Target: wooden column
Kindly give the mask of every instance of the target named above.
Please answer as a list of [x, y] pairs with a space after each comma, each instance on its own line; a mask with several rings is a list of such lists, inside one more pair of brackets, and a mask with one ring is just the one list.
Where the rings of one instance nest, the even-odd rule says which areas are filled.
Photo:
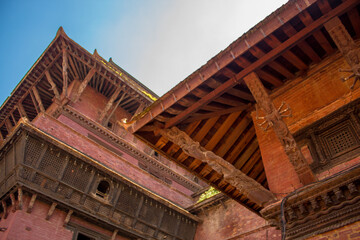
[[159, 130], [159, 133], [166, 138], [181, 147], [184, 152], [188, 155], [193, 157], [203, 162], [208, 164], [214, 170], [223, 175], [224, 180], [229, 183], [237, 189], [240, 193], [244, 195], [252, 201], [261, 206], [263, 206], [267, 203], [275, 199], [274, 195], [270, 191], [266, 189], [259, 183], [242, 172], [233, 166], [233, 165], [222, 158], [200, 146], [199, 142], [196, 142], [189, 136], [184, 132], [175, 127], [170, 128], [172, 129], [163, 129]]
[[256, 73], [252, 72], [243, 79], [250, 90], [256, 101], [259, 107], [263, 110], [268, 126], [272, 126], [274, 131], [283, 147], [285, 152], [287, 155], [291, 164], [293, 165], [301, 183], [305, 185], [315, 181], [316, 179], [309, 166], [305, 158], [296, 143], [294, 138], [290, 132], [287, 126], [283, 120], [281, 115], [279, 111], [275, 107], [269, 95], [265, 89], [259, 78]]
[[343, 78], [343, 81], [349, 80], [350, 78], [354, 78], [354, 82], [350, 88], [352, 89], [355, 85], [356, 81], [360, 80], [360, 49], [355, 43], [338, 17], [336, 17], [324, 24], [325, 28], [328, 32], [342, 54], [346, 61], [350, 65], [350, 69], [339, 70], [343, 72], [348, 72], [353, 73], [349, 77]]

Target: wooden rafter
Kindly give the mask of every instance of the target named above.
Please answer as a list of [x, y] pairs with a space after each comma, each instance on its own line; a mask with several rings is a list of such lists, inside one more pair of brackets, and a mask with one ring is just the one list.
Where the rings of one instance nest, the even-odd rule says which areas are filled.
[[48, 220], [50, 219], [54, 212], [57, 205], [57, 203], [53, 202], [50, 207], [48, 211], [47, 215], [45, 219]]
[[[293, 56], [293, 54], [289, 49], [294, 46], [300, 41], [304, 39], [317, 30], [326, 22], [333, 17], [345, 12], [348, 9], [358, 3], [356, 0], [350, 0], [341, 4], [336, 8], [332, 10], [327, 14], [319, 18], [311, 23], [305, 28], [300, 31], [284, 42], [280, 43], [278, 39], [274, 47], [275, 47], [262, 58], [256, 61], [246, 68], [240, 72], [234, 77], [228, 80], [219, 87], [215, 89], [206, 96], [201, 99], [190, 107], [185, 110], [180, 114], [172, 118], [165, 124], [165, 128], [168, 128], [177, 124], [183, 120], [188, 117], [188, 115], [196, 111], [203, 106], [217, 97], [221, 95], [229, 89], [236, 85], [244, 77], [255, 70], [263, 66], [268, 62], [273, 60], [282, 54], [291, 54], [294, 60], [297, 56]], [[136, 131], [141, 125], [140, 123], [136, 123], [136, 125], [132, 127], [131, 131]], [[276, 38], [273, 35], [272, 40], [269, 45], [274, 42]], [[303, 67], [297, 66], [301, 69]], [[143, 122], [146, 118], [143, 118]]]

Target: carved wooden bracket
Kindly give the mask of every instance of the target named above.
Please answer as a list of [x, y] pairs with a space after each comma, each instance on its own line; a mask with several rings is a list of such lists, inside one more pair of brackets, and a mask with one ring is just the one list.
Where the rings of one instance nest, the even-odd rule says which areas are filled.
[[274, 131], [281, 143], [284, 148], [284, 150], [288, 157], [290, 162], [294, 167], [302, 184], [306, 185], [316, 180], [305, 158], [296, 143], [294, 138], [282, 118], [281, 112], [277, 109], [275, 107], [269, 95], [266, 91], [258, 76], [253, 72], [245, 77], [244, 80], [246, 84], [250, 90], [256, 101], [258, 105], [263, 111], [265, 115], [264, 119], [266, 120], [268, 124], [272, 126]]
[[45, 219], [48, 220], [50, 219], [53, 214], [55, 209], [57, 205], [58, 204], [53, 202], [48, 211], [47, 215]]
[[348, 77], [342, 78], [343, 81], [346, 81], [354, 77], [354, 81], [351, 87], [352, 90], [357, 81], [360, 80], [360, 50], [353, 40], [343, 24], [339, 18], [335, 17], [326, 23], [324, 25], [326, 29], [342, 54], [346, 61], [350, 65], [351, 69], [339, 69], [339, 71], [344, 72], [351, 72], [352, 74]]
[[188, 155], [193, 157], [206, 163], [214, 170], [223, 175], [224, 180], [234, 186], [239, 192], [247, 197], [252, 201], [261, 206], [265, 206], [264, 205], [276, 199], [273, 194], [262, 186], [262, 185], [239, 170], [235, 168], [232, 164], [228, 162], [211, 151], [207, 151], [204, 147], [200, 146], [199, 142], [196, 142], [189, 136], [184, 132], [175, 127], [170, 128], [172, 129], [163, 129], [159, 130], [159, 133], [166, 138], [181, 147], [184, 152]]
[[37, 196], [37, 194], [33, 194], [30, 201], [27, 209], [27, 213], [31, 213], [32, 211], [32, 209], [36, 200]]

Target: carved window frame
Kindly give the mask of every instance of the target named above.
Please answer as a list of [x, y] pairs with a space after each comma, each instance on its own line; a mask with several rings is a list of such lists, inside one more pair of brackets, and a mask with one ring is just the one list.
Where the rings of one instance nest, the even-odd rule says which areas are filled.
[[[360, 155], [360, 100], [355, 100], [323, 118], [315, 122], [309, 126], [299, 131], [294, 134], [296, 140], [301, 150], [305, 146], [307, 146], [310, 152], [312, 160], [310, 164], [311, 169], [316, 173], [322, 172], [342, 163], [355, 158]], [[331, 148], [336, 145], [336, 144], [340, 144], [340, 145], [337, 149]], [[333, 138], [338, 138], [339, 140], [334, 140], [331, 144], [330, 140]], [[341, 145], [341, 139], [346, 141]], [[349, 143], [350, 137], [353, 142], [352, 144]], [[344, 146], [344, 150], [340, 148]]]

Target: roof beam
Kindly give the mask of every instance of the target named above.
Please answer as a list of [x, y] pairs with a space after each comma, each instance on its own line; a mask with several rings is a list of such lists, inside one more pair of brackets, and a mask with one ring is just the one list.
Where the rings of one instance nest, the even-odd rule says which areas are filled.
[[[324, 23], [325, 23], [335, 16], [343, 13], [351, 7], [359, 3], [357, 0], [348, 0], [340, 5], [336, 8], [331, 11], [326, 15], [324, 15], [315, 21], [310, 24], [305, 28], [300, 31], [271, 51], [262, 58], [253, 63], [249, 66], [228, 80], [223, 84], [214, 90], [194, 104], [185, 110], [180, 114], [172, 118], [165, 124], [165, 128], [169, 128], [179, 123], [183, 120], [188, 117], [188, 115], [196, 111], [200, 108], [225, 92], [240, 82], [242, 78], [259, 68], [263, 66], [268, 62], [275, 59], [281, 54], [288, 50], [299, 42], [307, 37], [316, 30], [322, 27]], [[133, 124], [132, 131], [134, 132], [141, 127], [135, 126]]]
[[175, 127], [169, 129], [160, 129], [160, 134], [179, 146], [186, 154], [199, 160], [204, 163], [207, 163], [213, 170], [222, 175], [224, 180], [229, 183], [234, 187], [242, 194], [246, 196], [251, 202], [253, 202], [262, 207], [267, 203], [269, 203], [275, 200], [274, 195], [270, 191], [266, 189], [260, 184], [236, 168], [231, 164], [222, 158], [200, 146], [199, 142], [194, 141], [193, 139], [184, 132]]
[[115, 100], [118, 96], [120, 93], [122, 89], [120, 86], [118, 86], [115, 91], [110, 98], [105, 107], [101, 113], [99, 118], [99, 122], [102, 122], [104, 119], [106, 115], [110, 109], [113, 105]]

